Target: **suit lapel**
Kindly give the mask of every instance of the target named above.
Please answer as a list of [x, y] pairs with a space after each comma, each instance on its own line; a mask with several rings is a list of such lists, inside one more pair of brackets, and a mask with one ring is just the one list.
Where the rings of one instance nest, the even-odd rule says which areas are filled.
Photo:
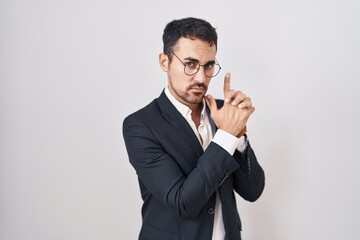
[[169, 100], [166, 95], [163, 91], [159, 98], [156, 100], [162, 114], [163, 118], [164, 118], [176, 128], [180, 134], [186, 141], [195, 152], [198, 156], [202, 155], [203, 151], [202, 147], [199, 142], [197, 137], [190, 126], [186, 120]]
[[217, 130], [218, 129], [214, 121], [210, 116], [211, 116], [211, 114], [210, 110], [208, 106], [206, 106], [207, 117], [208, 115], [209, 117], [209, 121], [211, 126], [212, 132], [212, 136], [214, 137]]

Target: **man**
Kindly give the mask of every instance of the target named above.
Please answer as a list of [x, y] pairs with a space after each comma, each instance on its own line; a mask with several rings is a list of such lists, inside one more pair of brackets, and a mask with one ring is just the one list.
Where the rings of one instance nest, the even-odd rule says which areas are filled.
[[214, 28], [206, 21], [194, 17], [171, 21], [165, 28], [163, 34], [164, 52], [159, 55], [160, 66], [167, 74], [168, 84], [160, 96], [145, 107], [127, 117], [123, 124], [123, 134], [130, 162], [137, 172], [142, 198], [144, 202], [142, 209], [143, 224], [138, 239], [159, 240], [168, 240], [172, 239], [183, 240], [240, 240], [241, 224], [236, 205], [234, 190], [247, 201], [256, 201], [260, 196], [264, 187], [264, 173], [258, 162], [245, 134], [247, 121], [254, 109], [250, 98], [240, 91], [230, 89], [230, 74], [225, 74], [224, 85], [224, 101], [217, 101], [211, 96], [206, 94], [211, 78], [219, 73], [221, 68], [216, 59], [217, 45], [217, 34]]

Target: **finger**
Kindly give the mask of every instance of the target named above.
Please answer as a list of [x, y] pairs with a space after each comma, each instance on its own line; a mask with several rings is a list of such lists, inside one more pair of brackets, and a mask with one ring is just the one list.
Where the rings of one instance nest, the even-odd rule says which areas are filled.
[[224, 93], [225, 100], [223, 100], [227, 103], [232, 101], [232, 99], [234, 99], [236, 95], [236, 91], [232, 89]]
[[249, 114], [250, 115], [255, 111], [255, 107], [250, 107], [252, 108], [248, 108]]
[[211, 112], [214, 112], [218, 110], [217, 106], [216, 101], [212, 96], [208, 94], [205, 98], [205, 101]]
[[248, 96], [246, 99], [240, 102], [237, 106], [237, 107], [241, 109], [246, 108], [250, 108], [252, 107], [252, 103], [250, 98]]
[[242, 93], [241, 91], [237, 91], [233, 101], [232, 100], [232, 105], [235, 106], [239, 104], [246, 99], [246, 94]]
[[224, 82], [223, 90], [224, 94], [225, 102], [229, 102], [230, 100], [231, 99], [227, 99], [226, 96], [226, 92], [230, 91], [230, 79], [231, 77], [230, 73], [228, 73], [225, 75]]
[[252, 107], [252, 103], [250, 102], [241, 102], [237, 107], [241, 109], [245, 109], [250, 108]]

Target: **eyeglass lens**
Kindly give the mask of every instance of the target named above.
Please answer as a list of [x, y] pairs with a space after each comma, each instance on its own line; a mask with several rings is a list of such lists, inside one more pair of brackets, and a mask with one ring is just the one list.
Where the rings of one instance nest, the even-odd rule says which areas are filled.
[[189, 63], [185, 64], [184, 72], [188, 75], [193, 75], [197, 73], [200, 70], [201, 66], [204, 68], [205, 75], [209, 77], [213, 77], [217, 75], [218, 74], [220, 70], [220, 66], [216, 63], [201, 65], [198, 63], [193, 63]]

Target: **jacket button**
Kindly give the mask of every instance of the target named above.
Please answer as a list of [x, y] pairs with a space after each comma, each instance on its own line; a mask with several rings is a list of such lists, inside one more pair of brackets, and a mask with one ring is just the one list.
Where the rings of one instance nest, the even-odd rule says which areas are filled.
[[214, 208], [209, 208], [208, 210], [208, 214], [214, 214], [215, 210], [214, 212]]

